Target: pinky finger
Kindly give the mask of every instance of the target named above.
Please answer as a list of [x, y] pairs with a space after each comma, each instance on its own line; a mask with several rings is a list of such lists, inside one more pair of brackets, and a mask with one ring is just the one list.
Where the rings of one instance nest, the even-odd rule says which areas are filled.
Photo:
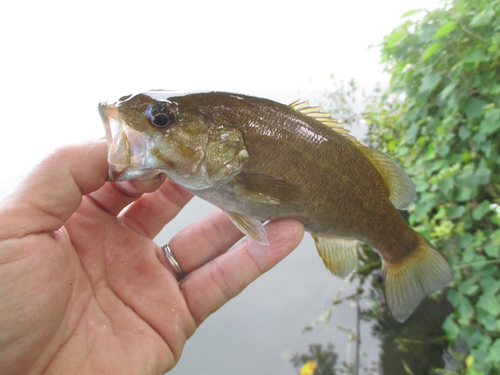
[[295, 249], [301, 241], [304, 232], [302, 223], [292, 219], [282, 219], [268, 223], [266, 227], [267, 234], [270, 244], [269, 246], [260, 245], [252, 240], [248, 239], [234, 249], [217, 258], [191, 273], [181, 282], [180, 287], [197, 327], [210, 315], [239, 293], [254, 280], [273, 267]]

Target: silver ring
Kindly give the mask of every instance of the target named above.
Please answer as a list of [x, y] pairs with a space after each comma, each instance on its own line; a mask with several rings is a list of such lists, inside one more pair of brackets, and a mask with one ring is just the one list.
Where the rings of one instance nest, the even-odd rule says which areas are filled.
[[168, 261], [176, 273], [179, 280], [182, 280], [186, 275], [182, 270], [178, 263], [173, 256], [173, 255], [169, 246], [168, 243], [162, 247], [163, 251], [164, 251]]

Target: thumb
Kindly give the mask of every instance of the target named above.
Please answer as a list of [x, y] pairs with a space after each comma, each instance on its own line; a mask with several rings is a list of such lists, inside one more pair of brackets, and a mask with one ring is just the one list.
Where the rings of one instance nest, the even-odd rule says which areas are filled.
[[35, 167], [13, 192], [0, 201], [0, 239], [13, 238], [20, 238], [32, 233], [53, 232], [62, 227], [67, 219], [74, 213], [81, 203], [82, 196], [98, 189], [105, 183], [108, 171], [107, 152], [107, 143], [103, 140], [92, 140], [80, 144], [65, 146], [56, 150]]

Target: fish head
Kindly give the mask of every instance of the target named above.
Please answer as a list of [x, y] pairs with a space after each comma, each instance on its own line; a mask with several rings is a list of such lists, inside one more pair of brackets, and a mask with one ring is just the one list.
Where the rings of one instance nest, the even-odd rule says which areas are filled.
[[161, 173], [165, 173], [169, 179], [186, 188], [195, 190], [213, 187], [225, 182], [241, 170], [243, 164], [248, 158], [240, 133], [236, 134], [234, 129], [222, 127], [210, 116], [205, 115], [187, 95], [169, 91], [151, 91], [143, 93], [121, 97], [117, 102], [110, 104], [103, 102], [99, 104], [99, 110], [106, 132], [108, 146], [109, 180], [116, 181], [151, 178]]

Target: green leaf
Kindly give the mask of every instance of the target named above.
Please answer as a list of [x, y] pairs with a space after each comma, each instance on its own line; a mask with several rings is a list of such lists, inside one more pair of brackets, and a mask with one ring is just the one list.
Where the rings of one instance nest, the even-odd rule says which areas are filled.
[[494, 343], [490, 346], [488, 351], [488, 355], [486, 359], [493, 362], [500, 362], [500, 338], [498, 339], [496, 339]]
[[450, 33], [455, 30], [457, 25], [455, 21], [449, 21], [438, 29], [432, 38], [432, 39], [436, 39], [444, 36], [449, 34]]
[[490, 202], [486, 200], [485, 200], [475, 208], [472, 214], [474, 220], [480, 220], [490, 209]]
[[490, 88], [490, 94], [495, 95], [500, 94], [500, 84], [496, 83]]
[[452, 305], [455, 308], [459, 306], [462, 300], [462, 295], [456, 291], [452, 289], [449, 289], [447, 292], [446, 296], [448, 300]]
[[458, 133], [459, 137], [463, 140], [468, 139], [471, 133], [469, 129], [465, 126], [461, 126]]
[[453, 188], [454, 181], [452, 176], [438, 180], [438, 182], [437, 182], [439, 190], [445, 195], [447, 195], [449, 191]]
[[494, 108], [496, 109], [489, 109], [485, 112], [484, 117], [480, 124], [480, 128], [479, 133], [483, 133], [488, 135], [493, 133], [500, 128], [500, 109]]
[[473, 238], [471, 234], [470, 233], [466, 233], [461, 237], [460, 241], [460, 245], [465, 248], [471, 245], [473, 241]]
[[423, 25], [421, 31], [420, 35], [418, 35], [418, 39], [419, 43], [427, 44], [432, 38], [436, 32], [439, 26], [440, 25], [436, 22], [434, 23], [427, 23]]
[[500, 312], [500, 304], [497, 299], [497, 297], [492, 293], [483, 293], [480, 297], [477, 306], [480, 307], [486, 311], [490, 314], [494, 316], [497, 316]]
[[[490, 237], [490, 243], [484, 247], [484, 251], [488, 256], [492, 258], [497, 259], [500, 257], [500, 229], [498, 229], [492, 233]], [[497, 205], [493, 204], [489, 207], [494, 211], [493, 216], [498, 215], [497, 210]]]
[[479, 289], [477, 282], [474, 278], [468, 278], [470, 279], [463, 280], [461, 284], [458, 287], [459, 292], [465, 295], [469, 296], [475, 294]]
[[434, 194], [426, 193], [424, 193], [416, 204], [415, 207], [415, 213], [421, 216], [426, 216], [428, 212], [432, 209], [436, 202], [436, 199]]
[[407, 142], [411, 144], [413, 144], [415, 141], [416, 136], [420, 128], [421, 127], [417, 124], [419, 123], [413, 123], [408, 130], [405, 137]]
[[467, 264], [471, 263], [474, 259], [475, 255], [475, 250], [470, 248], [469, 248], [462, 252], [462, 263]]
[[448, 339], [450, 340], [454, 340], [459, 332], [459, 328], [458, 326], [449, 315], [445, 320], [443, 324], [443, 328], [445, 332]]
[[460, 218], [464, 213], [466, 209], [464, 206], [461, 206], [453, 205], [447, 209], [447, 213], [449, 218], [452, 219]]
[[458, 184], [462, 187], [464, 187], [472, 189], [475, 187], [474, 178], [474, 172], [470, 169], [463, 172], [459, 175], [455, 179]]
[[432, 163], [431, 170], [432, 171], [434, 171], [442, 169], [448, 166], [448, 164], [446, 160], [444, 159], [439, 159], [441, 160], [436, 160], [436, 161]]
[[487, 8], [473, 17], [469, 25], [472, 28], [474, 28], [487, 25], [491, 20], [494, 14], [494, 10], [490, 7], [489, 10], [487, 6]]
[[387, 41], [387, 47], [390, 48], [397, 44], [401, 39], [404, 35], [404, 33], [395, 29], [389, 34]]
[[422, 9], [416, 9], [414, 10], [410, 10], [406, 12], [401, 15], [401, 18], [406, 18], [413, 15], [418, 13], [424, 10]]
[[463, 63], [475, 63], [489, 60], [489, 59], [484, 53], [482, 50], [476, 50], [464, 58], [462, 60]]
[[[500, 208], [496, 203], [489, 207], [493, 210], [493, 214], [490, 219], [492, 223], [493, 223], [500, 227]], [[494, 232], [497, 233], [495, 232], [500, 231], [498, 230]]]
[[437, 149], [437, 153], [443, 158], [447, 156], [450, 151], [450, 149], [448, 145], [446, 144], [441, 144]]
[[442, 100], [446, 99], [453, 91], [455, 88], [457, 84], [455, 83], [450, 83], [444, 90], [443, 89], [439, 95], [439, 98]]
[[489, 257], [497, 259], [500, 257], [500, 244], [498, 243], [492, 243], [484, 247], [485, 252]]
[[474, 310], [468, 299], [463, 299], [459, 305], [457, 309], [460, 315], [460, 316], [457, 322], [461, 325], [466, 325], [470, 323], [470, 319], [471, 319], [474, 313]]
[[462, 337], [466, 342], [469, 347], [470, 348], [475, 347], [483, 342], [484, 342], [485, 338], [482, 334], [476, 327], [472, 326], [461, 326], [459, 329]]
[[429, 186], [428, 181], [424, 179], [413, 179], [414, 184], [417, 192], [422, 192], [427, 190]]
[[480, 117], [482, 115], [483, 111], [483, 107], [488, 104], [485, 101], [473, 98], [467, 101], [464, 105], [463, 110], [469, 120]]
[[473, 192], [472, 189], [465, 187], [461, 187], [463, 188], [459, 189], [455, 199], [459, 202], [465, 202], [470, 200]]
[[476, 318], [479, 324], [481, 324], [484, 328], [488, 330], [495, 331], [496, 329], [496, 318], [481, 308], [478, 308], [477, 314]]
[[393, 140], [389, 142], [387, 147], [389, 151], [394, 151], [397, 145], [396, 141]]
[[474, 181], [476, 186], [485, 185], [483, 184], [488, 184], [490, 180], [491, 170], [489, 170], [486, 166], [482, 165], [480, 165], [477, 169], [475, 173], [475, 176]]
[[481, 282], [481, 283], [483, 286], [483, 293], [486, 294], [496, 294], [500, 288], [500, 281], [493, 280], [493, 278], [487, 278], [487, 283], [483, 283], [483, 279]]
[[430, 57], [440, 48], [441, 44], [442, 43], [437, 42], [430, 46], [424, 53], [422, 57], [422, 61], [424, 61], [428, 59]]
[[419, 90], [419, 93], [432, 91], [439, 83], [441, 81], [442, 77], [439, 73], [426, 73], [422, 78]]

